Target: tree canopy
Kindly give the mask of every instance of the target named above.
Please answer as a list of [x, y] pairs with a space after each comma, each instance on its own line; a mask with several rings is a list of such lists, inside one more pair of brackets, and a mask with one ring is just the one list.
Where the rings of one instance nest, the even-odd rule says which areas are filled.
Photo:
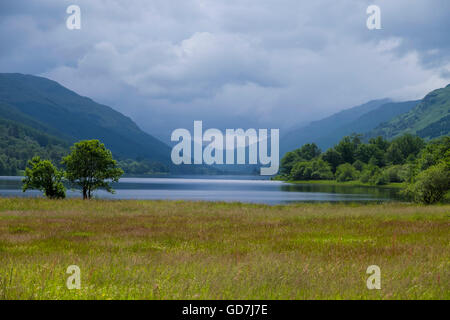
[[50, 160], [41, 160], [39, 156], [36, 156], [29, 160], [25, 172], [25, 178], [22, 180], [23, 184], [22, 188], [23, 192], [29, 189], [36, 189], [42, 191], [46, 197], [53, 199], [60, 198], [65, 198], [65, 188], [61, 181], [64, 175], [63, 171], [59, 171], [51, 162]]
[[363, 143], [360, 135], [354, 134], [344, 138], [333, 147], [323, 152], [308, 152], [315, 149], [313, 144], [309, 144], [288, 153], [281, 159], [281, 177], [288, 180], [330, 180], [334, 179], [339, 182], [355, 181], [375, 185], [384, 185], [390, 183], [404, 183], [408, 185], [405, 194], [415, 201], [426, 203], [432, 203], [442, 200], [445, 196], [449, 189], [450, 173], [450, 137], [446, 136], [427, 142], [419, 137], [408, 134], [398, 137], [390, 141], [380, 137], [370, 139], [367, 143]]
[[93, 191], [100, 188], [104, 189], [109, 192], [113, 193], [114, 191], [111, 186], [111, 182], [117, 182], [122, 174], [124, 173], [122, 169], [117, 166], [117, 162], [113, 159], [111, 151], [106, 148], [105, 145], [98, 140], [84, 140], [74, 144], [71, 148], [71, 152], [68, 156], [64, 157], [62, 162], [66, 168], [66, 177], [68, 181], [79, 186], [82, 189], [83, 199], [91, 199]]

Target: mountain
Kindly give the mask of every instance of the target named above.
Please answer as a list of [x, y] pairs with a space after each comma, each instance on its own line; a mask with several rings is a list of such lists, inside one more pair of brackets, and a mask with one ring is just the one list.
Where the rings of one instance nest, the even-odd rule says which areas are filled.
[[365, 114], [352, 122], [338, 128], [325, 137], [321, 137], [317, 140], [317, 144], [325, 149], [334, 145], [340, 141], [342, 137], [350, 135], [353, 133], [364, 133], [373, 129], [381, 123], [388, 121], [398, 115], [407, 112], [417, 105], [421, 101], [408, 101], [406, 102], [392, 102], [382, 105], [376, 109]]
[[369, 137], [383, 136], [388, 140], [407, 133], [414, 134], [426, 139], [431, 139], [450, 134], [450, 84], [443, 88], [435, 90], [425, 96], [413, 109], [390, 120], [381, 124], [366, 134]]
[[71, 143], [84, 139], [99, 139], [109, 148], [118, 159], [144, 159], [168, 164], [170, 160], [170, 148], [159, 140], [144, 132], [129, 118], [107, 106], [99, 104], [88, 98], [83, 97], [53, 81], [45, 78], [30, 75], [3, 73], [0, 77], [0, 118], [16, 122]]
[[321, 120], [313, 122], [305, 126], [292, 131], [282, 137], [281, 142], [281, 154], [300, 147], [305, 144], [314, 142], [323, 150], [333, 146], [344, 136], [349, 135], [355, 132], [360, 133], [366, 132], [376, 127], [381, 123], [389, 120], [398, 115], [408, 111], [416, 105], [419, 101], [398, 102], [393, 102], [389, 99], [380, 99], [371, 101], [362, 105], [347, 109], [339, 112]]
[[48, 134], [42, 131], [20, 123], [2, 118], [0, 116], [0, 175], [18, 175], [19, 171], [24, 169], [28, 160], [37, 155], [42, 158], [49, 159], [58, 164], [63, 156], [69, 151], [69, 144], [65, 141], [57, 137]]

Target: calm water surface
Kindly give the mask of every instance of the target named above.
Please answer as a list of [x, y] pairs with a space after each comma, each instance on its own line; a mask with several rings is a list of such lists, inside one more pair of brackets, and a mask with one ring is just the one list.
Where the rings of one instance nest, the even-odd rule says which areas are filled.
[[[93, 196], [97, 198], [120, 199], [167, 199], [178, 200], [235, 201], [257, 203], [278, 204], [296, 202], [335, 201], [386, 201], [399, 200], [398, 190], [394, 189], [371, 187], [329, 186], [314, 184], [289, 184], [278, 181], [271, 181], [263, 177], [255, 176], [183, 176], [175, 177], [122, 178], [119, 183], [114, 184], [115, 194], [111, 194], [101, 190], [95, 192]], [[30, 190], [25, 193], [21, 191], [21, 177], [0, 177], [0, 197], [42, 197], [41, 191]], [[80, 197], [81, 193], [77, 190], [68, 190], [67, 197]]]

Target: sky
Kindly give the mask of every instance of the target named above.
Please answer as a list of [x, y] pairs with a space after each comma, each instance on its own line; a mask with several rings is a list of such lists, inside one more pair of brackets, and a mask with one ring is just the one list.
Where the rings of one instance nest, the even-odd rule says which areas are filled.
[[[166, 142], [170, 141], [170, 133], [178, 127], [193, 131], [193, 120], [202, 120], [204, 128], [278, 128], [281, 136], [291, 128], [374, 99], [389, 98], [399, 101], [422, 98], [427, 92], [450, 84], [450, 0], [319, 0], [311, 1], [289, 0], [75, 0], [2, 0], [0, 4], [0, 72], [17, 72], [47, 77], [80, 94], [112, 107], [130, 117], [144, 130]], [[70, 30], [66, 27], [67, 7], [74, 4], [81, 8], [81, 30]], [[369, 30], [365, 24], [368, 17], [366, 10], [369, 5], [378, 5], [381, 11], [381, 29]]]

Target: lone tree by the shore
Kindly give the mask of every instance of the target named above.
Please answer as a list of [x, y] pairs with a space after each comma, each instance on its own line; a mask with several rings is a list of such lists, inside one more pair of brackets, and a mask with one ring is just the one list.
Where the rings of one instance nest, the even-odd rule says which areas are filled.
[[111, 151], [106, 148], [105, 145], [98, 140], [84, 140], [74, 144], [71, 148], [71, 152], [68, 156], [64, 157], [62, 162], [66, 167], [66, 177], [68, 181], [81, 187], [83, 196], [83, 199], [91, 199], [92, 192], [97, 189], [102, 188], [109, 192], [113, 193], [114, 191], [111, 187], [110, 183], [118, 181], [120, 177], [124, 172], [121, 168], [117, 167], [117, 162], [113, 159]]
[[47, 198], [52, 199], [60, 199], [65, 198], [65, 188], [61, 181], [65, 172], [59, 170], [52, 164], [50, 160], [41, 160], [39, 156], [36, 156], [29, 160], [25, 172], [25, 178], [22, 180], [23, 184], [22, 188], [23, 192], [29, 189], [36, 189], [42, 191]]

